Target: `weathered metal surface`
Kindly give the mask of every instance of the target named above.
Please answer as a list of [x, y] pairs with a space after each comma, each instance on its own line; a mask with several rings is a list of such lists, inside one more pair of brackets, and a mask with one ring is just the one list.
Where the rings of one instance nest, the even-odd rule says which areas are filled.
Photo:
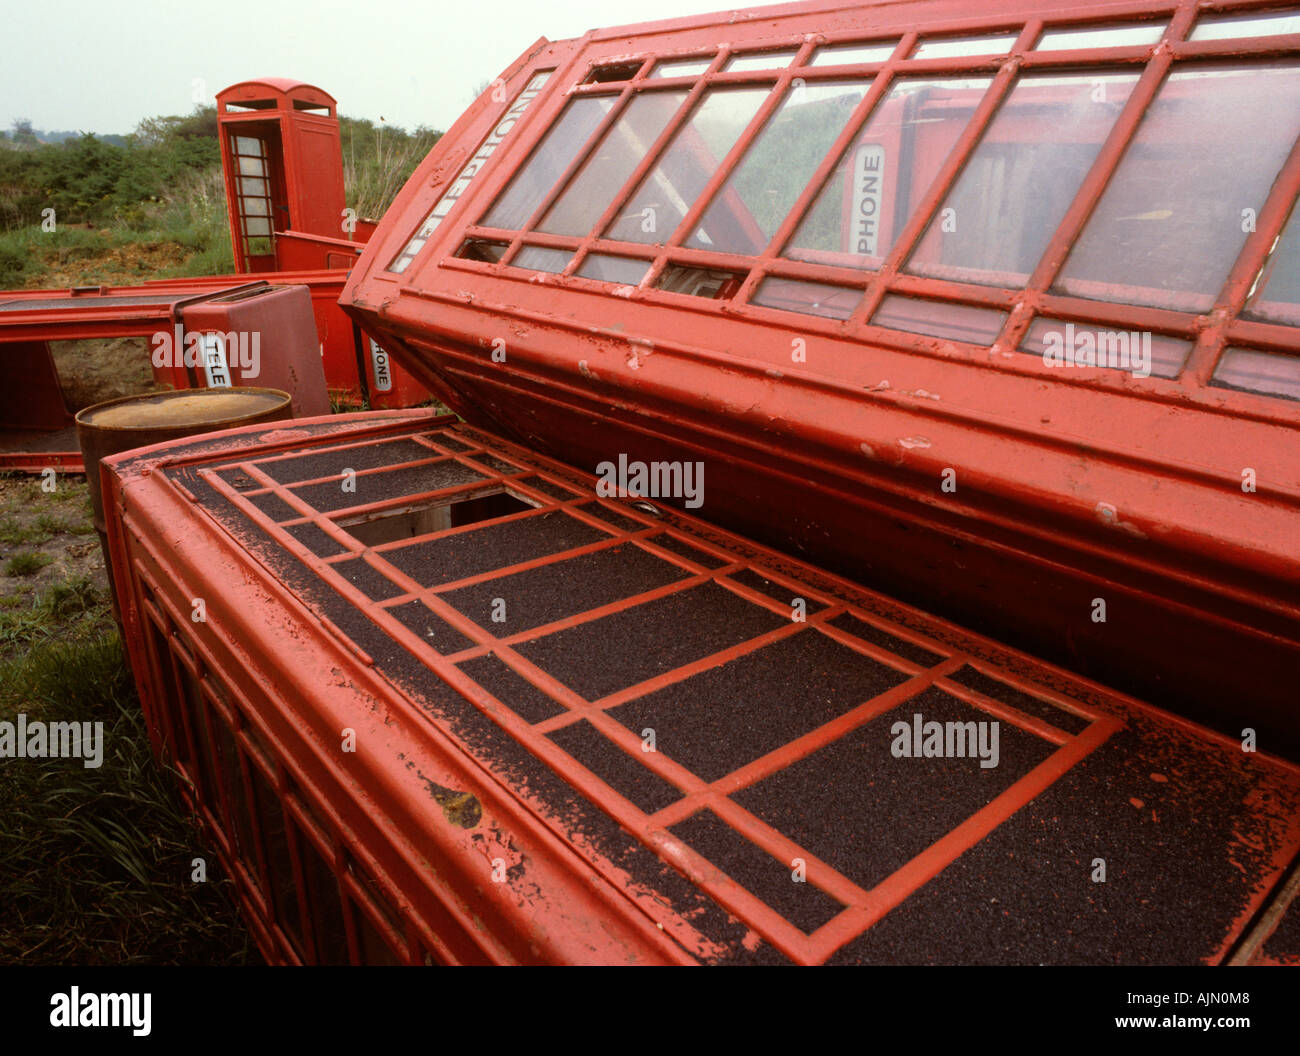
[[[111, 553], [107, 540], [100, 464], [107, 456], [173, 439], [256, 422], [274, 422], [292, 417], [291, 394], [272, 388], [243, 387], [236, 389], [200, 389], [124, 397], [87, 407], [76, 415], [76, 433], [93, 509], [93, 521], [103, 549], [106, 567], [111, 569]], [[114, 589], [114, 612], [120, 612]]]
[[[262, 951], [273, 962], [645, 962], [1198, 963], [1230, 958], [1300, 850], [1300, 769], [684, 514], [597, 497], [594, 478], [455, 420], [411, 412], [296, 421], [141, 449], [105, 462], [110, 543], [127, 644], [156, 749], [178, 766], [232, 876]], [[923, 746], [924, 721], [976, 723], [982, 749], [937, 759]]]
[[221, 295], [181, 309], [182, 329], [176, 332], [220, 335], [215, 372], [204, 356], [191, 365], [175, 354], [159, 368], [156, 348], [154, 376], [177, 389], [224, 384], [279, 389], [291, 393], [293, 417], [313, 417], [330, 412], [330, 401], [309, 291], [301, 285]]

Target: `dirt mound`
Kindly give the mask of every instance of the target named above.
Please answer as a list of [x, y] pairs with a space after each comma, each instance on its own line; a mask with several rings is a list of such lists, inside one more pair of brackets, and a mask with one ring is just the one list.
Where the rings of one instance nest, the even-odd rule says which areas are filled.
[[149, 244], [132, 242], [117, 246], [105, 244], [102, 248], [82, 246], [55, 248], [41, 251], [39, 255], [46, 269], [38, 276], [25, 283], [25, 288], [59, 288], [80, 285], [131, 285], [157, 277], [163, 270], [177, 267], [185, 263], [194, 251], [175, 242]]

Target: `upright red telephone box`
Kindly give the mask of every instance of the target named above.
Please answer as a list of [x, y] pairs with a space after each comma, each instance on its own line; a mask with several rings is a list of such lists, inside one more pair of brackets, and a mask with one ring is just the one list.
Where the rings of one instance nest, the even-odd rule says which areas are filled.
[[288, 79], [264, 78], [231, 85], [217, 95], [218, 120], [236, 270], [241, 273], [277, 270], [274, 235], [288, 231], [348, 239], [343, 223], [345, 200], [340, 133], [335, 98], [316, 87]]

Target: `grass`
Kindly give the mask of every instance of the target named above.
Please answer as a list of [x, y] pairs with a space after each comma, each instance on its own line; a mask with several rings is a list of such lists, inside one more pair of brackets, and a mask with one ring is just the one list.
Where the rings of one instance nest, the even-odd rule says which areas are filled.
[[[232, 902], [228, 882], [217, 877], [215, 858], [206, 850], [176, 791], [177, 776], [157, 766], [149, 752], [144, 722], [115, 631], [82, 642], [47, 642], [0, 668], [0, 720], [12, 721], [21, 710], [32, 720], [103, 722], [103, 762], [99, 768], [86, 768], [81, 760], [6, 760], [0, 768], [0, 846], [5, 846], [5, 869], [0, 872], [0, 904], [5, 907], [5, 926], [0, 931], [0, 963], [43, 964], [239, 964], [256, 958]], [[206, 883], [191, 882], [192, 861], [200, 856], [208, 862]]]
[[[211, 853], [178, 794], [178, 775], [158, 764], [152, 756], [142, 714], [111, 615], [108, 586], [97, 562], [90, 570], [34, 586], [18, 580], [0, 599], [0, 721], [12, 722], [19, 713], [52, 721], [104, 722], [104, 758], [100, 768], [85, 768], [80, 760], [0, 758], [0, 963], [42, 964], [245, 963], [258, 959]], [[62, 478], [51, 493], [37, 480], [6, 480], [5, 507], [0, 512], [0, 543], [59, 551], [94, 531], [86, 483]], [[191, 883], [192, 861], [199, 856], [207, 862], [208, 882]], [[45, 568], [51, 556], [38, 550], [14, 555], [26, 564], [34, 557]]]
[[54, 584], [35, 598], [24, 595], [9, 595], [0, 600], [0, 648], [4, 649], [43, 640], [76, 639], [82, 636], [83, 629], [102, 630], [102, 614], [96, 611], [107, 600], [103, 590], [87, 576], [79, 576]]
[[127, 216], [93, 227], [60, 225], [50, 233], [35, 224], [0, 231], [0, 288], [55, 284], [59, 276], [80, 284], [103, 283], [118, 284], [142, 282], [149, 279], [233, 273], [234, 267], [220, 166], [183, 176], [159, 202], [151, 202]]
[[371, 409], [367, 400], [354, 400], [346, 392], [331, 390], [329, 394], [330, 405], [332, 414], [342, 414], [363, 411], [367, 411]]
[[15, 516], [0, 517], [0, 543], [11, 545], [33, 544], [39, 545], [60, 534], [87, 535], [94, 533], [93, 523], [79, 522], [65, 517], [42, 513], [33, 524], [22, 524]]
[[[94, 534], [85, 484], [60, 480], [54, 493], [45, 491], [38, 480], [5, 483], [6, 504], [0, 511], [0, 545], [9, 550], [7, 591], [0, 598], [0, 723], [23, 713], [33, 720], [104, 722], [105, 749], [102, 767], [86, 769], [80, 760], [0, 759], [0, 964], [235, 964], [259, 961], [212, 854], [179, 796], [180, 776], [155, 761], [109, 607], [108, 586], [102, 575], [72, 574], [87, 564], [84, 547], [73, 538]], [[179, 172], [161, 191], [124, 208], [73, 215], [60, 208], [56, 231], [41, 231], [38, 209], [0, 206], [0, 288], [134, 283], [153, 278], [230, 274], [234, 268], [220, 167], [205, 164]], [[421, 129], [411, 135], [344, 120], [346, 201], [363, 217], [379, 217], [438, 135]], [[125, 340], [118, 342], [62, 342], [54, 350], [69, 399], [82, 405], [108, 398], [126, 381], [120, 363], [146, 364], [140, 385], [148, 386], [147, 358]], [[206, 859], [209, 882], [191, 882], [193, 859]], [[43, 550], [80, 555], [70, 566], [58, 565]], [[50, 192], [41, 184], [26, 189], [44, 206]], [[334, 400], [335, 411], [365, 409]]]
[[[344, 148], [344, 172], [348, 204], [363, 218], [378, 219], [384, 213], [408, 178], [439, 138], [436, 132], [420, 132], [407, 138], [384, 136], [382, 129], [374, 129], [373, 141], [365, 144], [366, 149], [360, 162], [355, 158], [351, 138]], [[366, 134], [359, 129], [353, 131], [353, 137], [359, 138]]]
[[51, 562], [49, 555], [32, 552], [21, 552], [10, 557], [5, 565], [5, 575], [12, 577], [22, 577], [34, 575]]
[[[180, 171], [159, 195], [117, 210], [111, 217], [89, 224], [59, 222], [54, 232], [43, 231], [36, 213], [6, 220], [0, 227], [0, 289], [81, 284], [130, 284], [156, 278], [171, 278], [234, 273], [234, 263], [221, 167], [216, 164]], [[345, 122], [345, 181], [347, 202], [362, 218], [380, 218], [399, 190], [440, 134], [425, 129], [411, 135]]]

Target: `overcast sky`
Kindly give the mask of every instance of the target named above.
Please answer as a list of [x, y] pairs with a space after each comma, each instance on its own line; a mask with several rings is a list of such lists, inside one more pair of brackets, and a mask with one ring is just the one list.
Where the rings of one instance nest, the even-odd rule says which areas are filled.
[[144, 117], [190, 112], [197, 79], [207, 96], [233, 83], [260, 76], [283, 76], [314, 84], [338, 98], [341, 113], [410, 128], [423, 124], [445, 130], [468, 105], [477, 86], [494, 78], [540, 35], [556, 40], [582, 35], [587, 29], [727, 9], [726, 0], [463, 0], [205, 0], [1, 0], [0, 5], [0, 127], [7, 130], [16, 118], [29, 118], [36, 128], [126, 134]]

